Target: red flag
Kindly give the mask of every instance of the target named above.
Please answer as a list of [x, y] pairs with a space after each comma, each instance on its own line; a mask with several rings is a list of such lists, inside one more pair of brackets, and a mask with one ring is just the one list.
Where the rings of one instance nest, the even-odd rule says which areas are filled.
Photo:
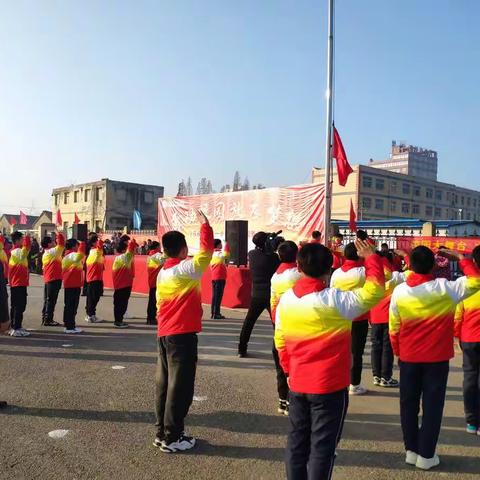
[[350, 204], [350, 208], [349, 227], [351, 232], [355, 232], [357, 231], [356, 218], [356, 214], [353, 206], [353, 202], [351, 198]]
[[56, 213], [56, 225], [58, 226], [62, 226], [63, 224], [61, 213], [59, 208]]
[[20, 210], [19, 224], [22, 225], [26, 225], [27, 223], [27, 217], [25, 213], [21, 211]]
[[80, 220], [76, 212], [74, 215], [74, 224], [79, 224], [80, 222]]
[[352, 168], [348, 162], [346, 154], [340, 137], [337, 130], [334, 125], [333, 129], [334, 137], [333, 146], [332, 157], [336, 159], [336, 163], [339, 184], [345, 187], [349, 174], [353, 172]]
[[17, 219], [16, 221], [15, 217], [11, 217], [10, 220], [10, 224], [12, 225], [16, 225], [17, 223]]

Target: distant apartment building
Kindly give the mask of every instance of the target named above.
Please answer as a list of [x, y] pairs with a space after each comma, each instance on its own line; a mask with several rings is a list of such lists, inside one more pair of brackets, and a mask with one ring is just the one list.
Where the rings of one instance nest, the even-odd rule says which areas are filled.
[[[366, 165], [355, 165], [345, 187], [339, 187], [336, 170], [333, 170], [332, 213], [332, 219], [345, 220], [349, 218], [350, 200], [352, 201], [359, 220], [374, 220], [394, 218], [416, 218], [430, 221], [439, 220], [480, 220], [480, 192], [433, 180], [416, 175], [408, 175]], [[323, 168], [314, 168], [312, 172], [312, 182], [317, 183], [324, 183], [325, 172]]]
[[398, 143], [393, 140], [391, 149], [390, 158], [386, 160], [376, 160], [370, 159], [368, 166], [389, 171], [418, 177], [436, 181], [438, 170], [438, 156], [436, 151], [406, 144], [403, 142]]
[[142, 219], [142, 229], [156, 229], [157, 225], [158, 198], [164, 196], [164, 186], [148, 185], [105, 179], [93, 182], [57, 188], [52, 191], [52, 212], [60, 210], [64, 228], [71, 227], [75, 219], [75, 213], [79, 218], [81, 223], [86, 223], [88, 231], [120, 230], [125, 227], [133, 228], [133, 213], [135, 209], [140, 211]]

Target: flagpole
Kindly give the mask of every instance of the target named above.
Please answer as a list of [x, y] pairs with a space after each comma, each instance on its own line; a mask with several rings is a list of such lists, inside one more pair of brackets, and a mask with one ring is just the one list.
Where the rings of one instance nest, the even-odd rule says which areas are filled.
[[325, 150], [325, 198], [324, 219], [323, 226], [324, 242], [327, 246], [330, 237], [331, 217], [332, 191], [331, 175], [332, 163], [331, 149], [332, 141], [333, 95], [333, 31], [334, 21], [333, 16], [334, 0], [328, 0], [328, 40], [327, 63], [327, 85], [326, 96], [327, 104], [326, 127]]

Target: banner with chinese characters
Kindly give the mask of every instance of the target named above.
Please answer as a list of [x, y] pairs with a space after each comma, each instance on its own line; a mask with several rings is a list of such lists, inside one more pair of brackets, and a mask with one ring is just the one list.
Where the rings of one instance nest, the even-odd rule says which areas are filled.
[[195, 211], [200, 208], [208, 218], [214, 230], [216, 238], [225, 239], [225, 220], [249, 220], [249, 242], [257, 231], [274, 232], [283, 230], [282, 237], [298, 242], [309, 238], [313, 230], [321, 230], [324, 207], [324, 186], [319, 184], [308, 184], [296, 186], [193, 196], [183, 197], [167, 197], [159, 199], [158, 218], [158, 233], [160, 238], [168, 230], [178, 230], [185, 234], [189, 248], [194, 252], [198, 249], [199, 241], [199, 226], [197, 222]]
[[450, 249], [465, 253], [471, 253], [474, 248], [478, 245], [480, 245], [480, 238], [476, 237], [397, 237], [397, 248], [404, 250], [408, 252], [417, 246], [423, 245], [428, 247], [435, 251], [440, 247], [443, 246]]

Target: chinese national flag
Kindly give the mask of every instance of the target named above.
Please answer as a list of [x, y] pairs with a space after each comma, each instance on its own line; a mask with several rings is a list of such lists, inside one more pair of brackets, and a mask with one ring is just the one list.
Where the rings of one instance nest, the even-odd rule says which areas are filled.
[[10, 223], [11, 225], [15, 225], [17, 224], [17, 220], [13, 217], [10, 218]]
[[355, 232], [357, 231], [356, 218], [356, 214], [354, 209], [352, 199], [350, 202], [350, 208], [349, 227], [351, 232]]
[[27, 217], [25, 213], [21, 211], [20, 210], [19, 224], [22, 225], [26, 225], [27, 223]]
[[56, 225], [58, 226], [62, 226], [63, 224], [61, 213], [59, 208], [56, 213]]
[[340, 137], [337, 130], [334, 125], [333, 130], [334, 135], [332, 157], [336, 159], [336, 163], [339, 184], [345, 187], [349, 174], [353, 172], [352, 168], [348, 162], [346, 154]]
[[80, 220], [76, 212], [74, 215], [74, 224], [79, 224], [80, 222]]

